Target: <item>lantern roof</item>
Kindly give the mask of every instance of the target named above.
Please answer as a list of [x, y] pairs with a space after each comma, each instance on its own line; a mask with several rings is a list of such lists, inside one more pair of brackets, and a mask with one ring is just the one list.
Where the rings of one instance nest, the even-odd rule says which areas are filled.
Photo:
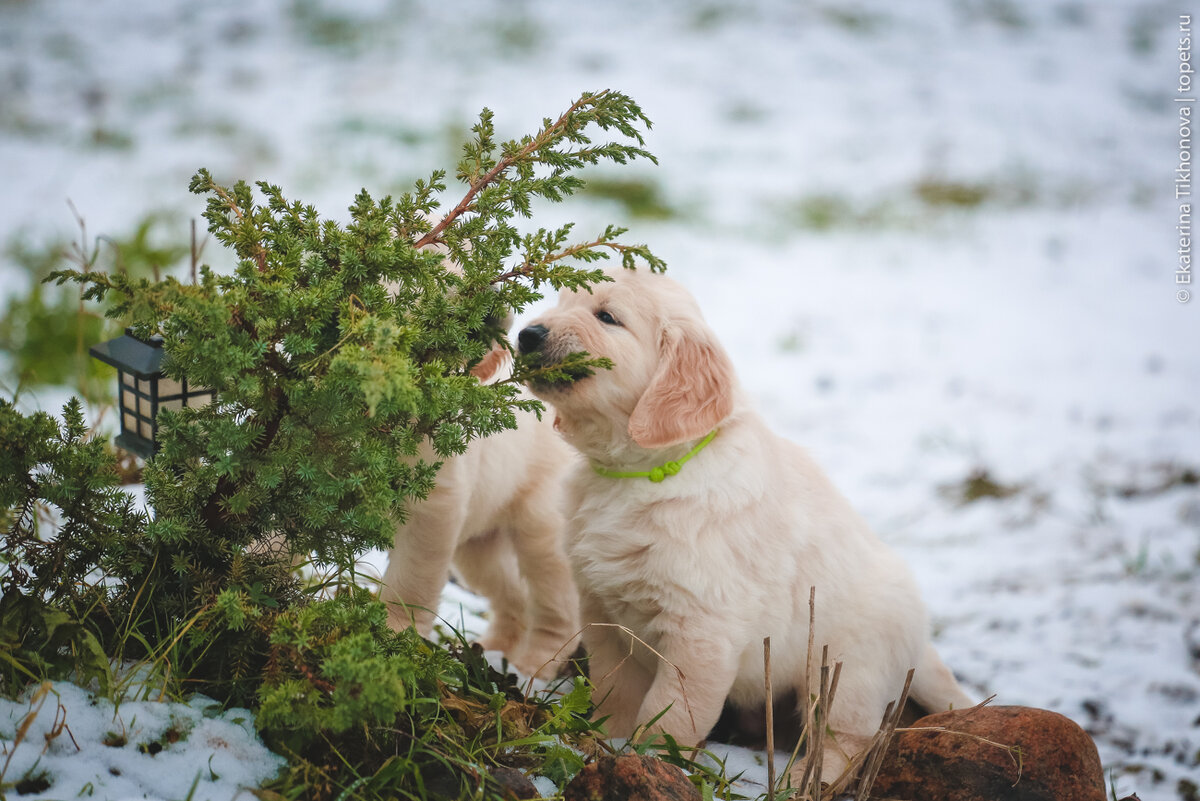
[[164, 354], [161, 337], [155, 335], [149, 343], [131, 335], [131, 329], [127, 328], [125, 334], [115, 339], [92, 346], [89, 351], [93, 357], [122, 371], [143, 379], [153, 378], [159, 374]]

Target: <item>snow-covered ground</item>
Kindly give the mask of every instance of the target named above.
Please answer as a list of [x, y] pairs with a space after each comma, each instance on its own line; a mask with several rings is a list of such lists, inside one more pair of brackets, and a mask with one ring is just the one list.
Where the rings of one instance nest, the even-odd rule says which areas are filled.
[[243, 788], [255, 787], [275, 777], [286, 761], [265, 748], [259, 740], [251, 713], [243, 709], [224, 710], [215, 701], [196, 695], [187, 703], [156, 701], [157, 693], [148, 688], [117, 705], [67, 682], [58, 682], [32, 688], [17, 702], [0, 698], [0, 738], [6, 740], [4, 767], [7, 781], [17, 783], [14, 794], [24, 798], [68, 798], [125, 799], [148, 798], [226, 801], [239, 795], [251, 797]]
[[[397, 192], [438, 166], [448, 167], [480, 106], [493, 108], [502, 136], [520, 136], [586, 89], [615, 88], [634, 96], [656, 123], [647, 144], [661, 161], [602, 173], [657, 189], [666, 217], [636, 219], [618, 202], [575, 197], [538, 222], [580, 219], [580, 233], [619, 221], [668, 260], [672, 274], [692, 289], [739, 366], [742, 380], [779, 431], [808, 446], [881, 535], [906, 555], [925, 591], [943, 656], [978, 695], [1059, 710], [1092, 731], [1119, 796], [1136, 791], [1143, 801], [1181, 798], [1180, 782], [1200, 780], [1200, 300], [1177, 302], [1179, 119], [1179, 4], [1141, 0], [964, 0], [828, 2], [467, 2], [120, 3], [53, 0], [0, 5], [0, 243], [74, 236], [69, 197], [95, 233], [124, 236], [151, 211], [176, 215], [159, 233], [181, 238], [202, 202], [185, 191], [192, 171], [206, 165], [219, 180], [268, 179], [331, 216], [343, 217], [355, 191]], [[1013, 491], [1007, 497], [960, 501], [973, 474]], [[5, 293], [22, 286], [15, 266], [0, 266]]]

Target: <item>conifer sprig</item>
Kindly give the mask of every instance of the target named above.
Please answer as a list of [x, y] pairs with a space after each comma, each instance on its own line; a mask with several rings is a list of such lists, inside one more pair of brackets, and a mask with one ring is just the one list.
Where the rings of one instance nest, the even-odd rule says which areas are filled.
[[[582, 187], [583, 181], [567, 171], [609, 160], [622, 164], [634, 158], [646, 158], [657, 164], [657, 158], [641, 147], [645, 142], [637, 124], [650, 128], [652, 123], [628, 96], [609, 90], [596, 93], [584, 92], [556, 122], [545, 117], [542, 129], [535, 135], [504, 143], [500, 159], [494, 157], [495, 143], [492, 111], [485, 108], [472, 130], [478, 138], [464, 147], [465, 155], [458, 167], [458, 178], [468, 184], [468, 192], [453, 209], [414, 244], [417, 248], [443, 243], [442, 233], [464, 214], [480, 211], [486, 199], [490, 203], [506, 202], [528, 218], [530, 196], [537, 195], [556, 201]], [[604, 130], [615, 129], [639, 144], [635, 146], [612, 142], [593, 147], [584, 129], [593, 124]], [[477, 196], [502, 178], [509, 169], [517, 170], [520, 181], [512, 183], [510, 192], [477, 201]], [[541, 179], [534, 178], [534, 164], [545, 164], [552, 168], [551, 176]], [[583, 146], [572, 150], [557, 150], [562, 141]]]

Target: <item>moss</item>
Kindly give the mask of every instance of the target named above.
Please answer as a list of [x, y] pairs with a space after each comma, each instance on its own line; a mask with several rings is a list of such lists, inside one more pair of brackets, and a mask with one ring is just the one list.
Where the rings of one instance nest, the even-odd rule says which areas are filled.
[[994, 196], [994, 189], [985, 184], [927, 179], [917, 183], [914, 189], [915, 195], [926, 205], [932, 207], [976, 208]]
[[1024, 486], [1019, 484], [1005, 484], [996, 479], [986, 468], [975, 468], [961, 484], [946, 485], [942, 488], [943, 494], [961, 505], [965, 505], [984, 499], [1005, 499], [1015, 496], [1024, 490]]
[[678, 211], [669, 205], [663, 196], [659, 185], [644, 179], [593, 179], [587, 181], [584, 192], [593, 197], [617, 201], [632, 217], [660, 220], [671, 219], [678, 216]]

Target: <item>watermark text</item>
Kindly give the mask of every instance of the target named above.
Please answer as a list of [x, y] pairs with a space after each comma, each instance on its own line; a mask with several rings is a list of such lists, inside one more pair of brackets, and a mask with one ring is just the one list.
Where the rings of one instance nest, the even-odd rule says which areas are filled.
[[1175, 197], [1179, 202], [1178, 222], [1176, 228], [1178, 239], [1178, 264], [1175, 270], [1176, 298], [1181, 304], [1191, 300], [1192, 232], [1192, 139], [1191, 134], [1192, 114], [1196, 98], [1193, 92], [1192, 38], [1191, 15], [1180, 15], [1178, 29], [1178, 80], [1175, 100], [1178, 108], [1178, 165], [1175, 171], [1174, 186]]

